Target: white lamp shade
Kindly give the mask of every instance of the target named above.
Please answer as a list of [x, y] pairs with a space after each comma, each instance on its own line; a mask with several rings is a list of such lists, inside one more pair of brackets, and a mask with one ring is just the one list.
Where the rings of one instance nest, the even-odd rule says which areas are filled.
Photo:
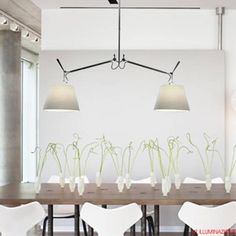
[[77, 101], [76, 94], [74, 88], [70, 85], [59, 85], [52, 87], [47, 98], [44, 106], [44, 110], [53, 111], [79, 111], [79, 106]]
[[180, 85], [170, 84], [168, 85], [162, 85], [160, 88], [159, 94], [154, 108], [155, 110], [172, 111], [189, 111], [189, 105], [186, 96], [185, 92], [184, 87]]

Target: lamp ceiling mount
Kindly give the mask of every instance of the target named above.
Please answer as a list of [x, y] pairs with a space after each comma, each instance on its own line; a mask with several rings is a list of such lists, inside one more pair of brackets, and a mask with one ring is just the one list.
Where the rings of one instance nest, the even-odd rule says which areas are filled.
[[109, 0], [107, 1], [111, 4], [118, 4], [117, 0]]

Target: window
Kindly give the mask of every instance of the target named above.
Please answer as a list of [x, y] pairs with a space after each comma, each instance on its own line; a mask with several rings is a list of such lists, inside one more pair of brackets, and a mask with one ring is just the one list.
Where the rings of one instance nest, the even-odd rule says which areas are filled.
[[22, 158], [23, 180], [25, 182], [30, 182], [34, 181], [35, 177], [36, 169], [36, 153], [32, 153], [37, 146], [38, 140], [38, 65], [35, 59], [31, 61], [29, 60], [22, 59], [21, 64], [21, 71], [22, 93], [22, 120], [21, 118], [22, 124]]

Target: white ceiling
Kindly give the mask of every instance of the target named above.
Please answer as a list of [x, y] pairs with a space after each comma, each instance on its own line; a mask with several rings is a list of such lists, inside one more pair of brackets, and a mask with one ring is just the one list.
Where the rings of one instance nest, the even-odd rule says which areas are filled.
[[[159, 7], [199, 7], [205, 9], [210, 9], [214, 8], [218, 6], [223, 6], [227, 8], [236, 9], [236, 0], [122, 0], [122, 5], [125, 7], [148, 7], [152, 8]], [[30, 0], [32, 1], [39, 7], [43, 9], [53, 8], [68, 7], [106, 7], [117, 6], [115, 5], [110, 5], [107, 0]]]

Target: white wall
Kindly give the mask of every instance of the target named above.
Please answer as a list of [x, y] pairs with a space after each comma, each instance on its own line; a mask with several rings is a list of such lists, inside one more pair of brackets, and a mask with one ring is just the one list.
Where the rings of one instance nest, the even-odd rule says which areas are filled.
[[[214, 11], [206, 10], [122, 10], [121, 39], [122, 48], [127, 49], [215, 49], [217, 42], [217, 21]], [[115, 49], [117, 46], [117, 10], [60, 10], [42, 10], [42, 50], [49, 50], [104, 49]]]
[[[123, 48], [128, 49], [215, 49], [217, 44], [217, 19], [214, 11], [208, 10], [193, 10], [189, 11], [183, 10], [171, 10], [167, 11], [163, 10], [140, 10], [136, 11], [130, 10], [123, 13], [122, 44]], [[45, 10], [43, 13], [43, 48], [49, 50], [101, 49], [114, 49], [116, 46], [116, 23], [115, 12], [105, 10], [97, 12], [84, 10], [67, 11], [51, 10]], [[226, 125], [226, 158], [232, 151], [232, 144], [236, 143], [235, 131], [236, 129], [236, 113], [231, 110], [230, 103], [230, 96], [233, 90], [236, 89], [236, 70], [235, 66], [236, 56], [236, 47], [235, 43], [236, 39], [235, 27], [236, 17], [236, 11], [226, 11], [224, 18], [224, 42], [223, 46], [226, 56]], [[57, 129], [55, 126], [54, 130], [56, 134]], [[172, 212], [167, 218], [171, 218]]]

